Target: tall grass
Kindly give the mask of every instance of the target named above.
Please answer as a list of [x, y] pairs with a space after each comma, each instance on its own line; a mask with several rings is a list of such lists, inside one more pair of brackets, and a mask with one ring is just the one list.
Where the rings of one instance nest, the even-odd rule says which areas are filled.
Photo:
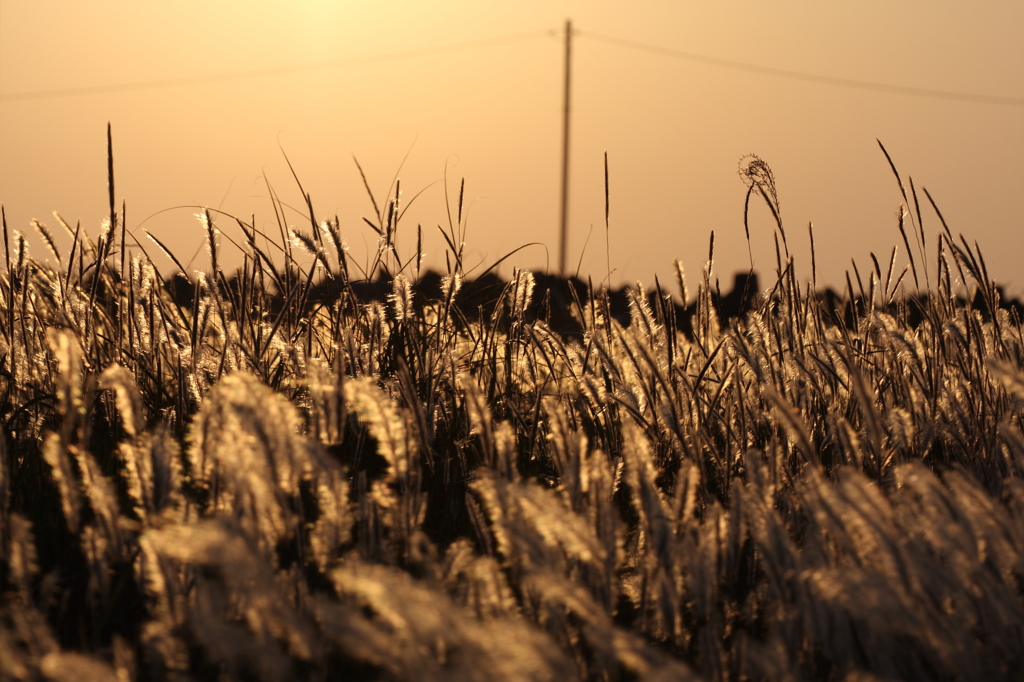
[[[73, 238], [70, 252], [61, 255], [39, 222], [57, 266], [32, 258], [23, 236], [4, 227], [6, 271], [0, 279], [0, 418], [0, 676], [6, 679], [117, 680], [466, 679], [959, 680], [1016, 678], [1024, 660], [1024, 433], [1024, 333], [1019, 319], [1002, 306], [979, 249], [942, 227], [928, 243], [914, 186], [898, 224], [919, 291], [910, 296], [893, 263], [855, 272], [844, 295], [827, 301], [797, 277], [769, 167], [754, 156], [744, 168], [749, 201], [765, 199], [777, 221], [776, 278], [744, 318], [722, 318], [710, 260], [698, 282], [687, 333], [670, 294], [630, 291], [628, 326], [615, 319], [607, 290], [583, 290], [567, 309], [579, 334], [552, 329], [532, 273], [517, 271], [489, 309], [461, 307], [461, 204], [448, 230], [450, 266], [434, 298], [416, 292], [420, 253], [400, 252], [398, 193], [375, 212], [379, 252], [361, 272], [347, 255], [338, 220], [317, 221], [307, 194], [309, 228], [287, 227], [283, 203], [272, 201], [281, 234], [263, 234], [254, 223], [203, 211], [209, 259], [206, 271], [173, 273], [184, 286], [171, 286], [149, 257], [126, 254], [124, 209], [115, 210], [111, 162], [111, 214], [97, 242], [58, 219]], [[235, 222], [243, 264], [235, 277], [223, 270], [219, 221]], [[369, 299], [365, 282], [382, 277], [391, 293]], [[976, 287], [975, 302], [957, 298], [957, 281]]]

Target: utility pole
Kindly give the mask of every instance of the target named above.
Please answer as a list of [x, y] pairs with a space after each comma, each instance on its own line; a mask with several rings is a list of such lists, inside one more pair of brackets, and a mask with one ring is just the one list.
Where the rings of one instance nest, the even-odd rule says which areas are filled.
[[559, 274], [563, 276], [567, 275], [568, 211], [569, 152], [570, 118], [571, 51], [572, 37], [572, 27], [571, 20], [567, 19], [565, 26], [565, 53], [564, 86], [563, 129], [563, 146], [562, 169], [560, 242], [559, 257]]

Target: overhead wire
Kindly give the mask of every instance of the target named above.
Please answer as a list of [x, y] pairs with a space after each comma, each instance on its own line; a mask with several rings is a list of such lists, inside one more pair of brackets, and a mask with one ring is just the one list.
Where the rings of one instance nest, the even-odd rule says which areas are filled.
[[1011, 106], [1024, 106], [1024, 98], [968, 93], [924, 88], [867, 81], [823, 75], [765, 66], [725, 59], [608, 36], [588, 31], [580, 31], [579, 36], [597, 41], [632, 49], [714, 66], [807, 82], [897, 94], [967, 102]]
[[[0, 103], [126, 92], [226, 82], [376, 63], [455, 52], [496, 45], [517, 43], [542, 37], [559, 36], [558, 30], [541, 30], [499, 37], [371, 55], [343, 58], [300, 64], [260, 68], [216, 74], [179, 77], [115, 84], [73, 87], [9, 93], [0, 93]], [[707, 65], [819, 84], [935, 99], [1007, 106], [1024, 106], [1024, 98], [924, 88], [831, 76], [742, 62], [624, 39], [593, 32], [576, 30], [574, 35], [617, 46]]]
[[330, 69], [348, 66], [369, 64], [455, 52], [496, 45], [515, 43], [555, 35], [552, 30], [531, 32], [422, 48], [416, 48], [380, 54], [343, 58], [300, 64], [260, 68], [215, 74], [179, 77], [115, 84], [61, 88], [0, 94], [0, 102], [32, 101], [37, 100], [100, 94], [106, 94], [225, 82]]

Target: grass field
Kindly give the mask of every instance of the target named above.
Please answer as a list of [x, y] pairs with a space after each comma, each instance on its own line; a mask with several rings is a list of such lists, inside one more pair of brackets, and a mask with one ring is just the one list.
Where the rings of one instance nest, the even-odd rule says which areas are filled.
[[[462, 305], [461, 198], [447, 227], [450, 271], [426, 288], [413, 235], [399, 230], [397, 199], [377, 203], [378, 256], [360, 269], [347, 258], [336, 220], [264, 235], [253, 224], [204, 211], [209, 260], [204, 272], [159, 273], [150, 258], [128, 254], [111, 167], [111, 217], [96, 243], [70, 224], [71, 251], [33, 259], [22, 236], [4, 224], [5, 271], [0, 280], [0, 678], [24, 680], [1016, 680], [1024, 663], [1024, 433], [1024, 328], [988, 277], [980, 250], [947, 229], [936, 209], [921, 207], [912, 182], [898, 226], [901, 253], [849, 274], [847, 291], [826, 298], [815, 293], [816, 272], [794, 273], [781, 218], [777, 227], [777, 272], [744, 316], [723, 316], [710, 260], [689, 293], [681, 271], [673, 291], [627, 292], [629, 324], [620, 323], [607, 290], [576, 285], [540, 294], [532, 273], [517, 271], [487, 305]], [[749, 203], [765, 201], [778, 218], [771, 170], [755, 157], [744, 167]], [[244, 265], [235, 277], [219, 266], [225, 248], [241, 250]], [[225, 245], [216, 224], [231, 221], [245, 240]], [[371, 298], [368, 280], [388, 291]], [[957, 281], [976, 295], [961, 299]]]

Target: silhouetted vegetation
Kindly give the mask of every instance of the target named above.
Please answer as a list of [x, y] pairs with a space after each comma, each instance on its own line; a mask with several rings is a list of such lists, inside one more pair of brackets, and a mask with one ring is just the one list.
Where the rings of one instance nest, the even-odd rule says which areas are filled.
[[[508, 283], [490, 275], [463, 282], [461, 199], [448, 230], [450, 272], [418, 273], [420, 254], [398, 250], [398, 192], [369, 222], [380, 238], [376, 261], [359, 271], [348, 258], [336, 219], [316, 223], [308, 195], [309, 231], [284, 227], [276, 240], [241, 220], [243, 267], [230, 277], [220, 265], [220, 235], [212, 212], [203, 212], [211, 261], [206, 271], [163, 277], [148, 257], [128, 255], [111, 182], [111, 216], [97, 242], [67, 226], [74, 245], [52, 265], [30, 257], [24, 238], [4, 225], [6, 269], [0, 291], [0, 678], [24, 680], [675, 680], [993, 680], [1018, 678], [1024, 659], [1024, 433], [1024, 338], [1019, 311], [988, 278], [980, 251], [941, 226], [930, 263], [915, 190], [898, 223], [910, 261], [900, 275], [893, 258], [849, 279], [848, 291], [819, 295], [795, 273], [769, 169], [756, 157], [743, 168], [750, 199], [764, 199], [777, 219], [778, 268], [767, 288], [745, 275], [723, 296], [708, 261], [691, 298], [681, 269], [674, 289], [607, 291], [584, 282], [517, 271]], [[958, 297], [956, 280], [972, 285], [974, 297]]]

